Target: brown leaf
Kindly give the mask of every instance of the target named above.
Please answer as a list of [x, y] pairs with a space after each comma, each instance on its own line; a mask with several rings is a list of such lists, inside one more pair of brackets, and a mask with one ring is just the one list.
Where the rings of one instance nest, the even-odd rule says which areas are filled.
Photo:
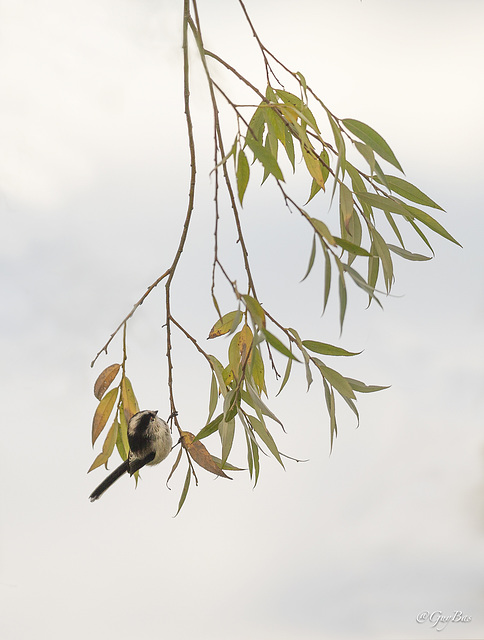
[[113, 364], [104, 369], [98, 377], [95, 383], [94, 388], [94, 394], [97, 399], [101, 400], [104, 394], [111, 384], [116, 376], [120, 368], [120, 364]]
[[183, 431], [181, 435], [184, 448], [188, 451], [193, 460], [204, 469], [214, 474], [228, 479], [232, 479], [224, 473], [224, 472], [220, 467], [213, 459], [211, 455], [202, 442], [199, 441], [193, 442], [195, 435], [189, 432]]

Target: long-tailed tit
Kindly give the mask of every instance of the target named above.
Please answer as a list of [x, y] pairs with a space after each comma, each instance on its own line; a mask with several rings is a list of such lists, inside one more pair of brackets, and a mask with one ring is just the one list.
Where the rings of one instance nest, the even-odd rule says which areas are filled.
[[172, 438], [168, 424], [157, 416], [157, 411], [144, 410], [133, 415], [129, 422], [127, 433], [130, 450], [127, 459], [106, 478], [92, 493], [89, 498], [91, 502], [96, 500], [119, 478], [127, 472], [131, 475], [146, 465], [156, 465], [167, 457], [172, 447]]

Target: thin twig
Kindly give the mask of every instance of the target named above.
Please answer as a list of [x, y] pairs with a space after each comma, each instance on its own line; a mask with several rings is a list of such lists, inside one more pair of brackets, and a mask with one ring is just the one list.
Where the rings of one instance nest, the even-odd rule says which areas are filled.
[[106, 343], [96, 355], [94, 359], [91, 363], [91, 367], [93, 367], [99, 357], [103, 352], [107, 354], [108, 348], [110, 344], [121, 328], [126, 325], [128, 321], [133, 315], [138, 308], [138, 307], [142, 305], [144, 301], [151, 292], [163, 279], [169, 275], [171, 268], [170, 268], [155, 281], [151, 284], [141, 298], [136, 302], [131, 311], [123, 320], [116, 329], [111, 335], [109, 339]]

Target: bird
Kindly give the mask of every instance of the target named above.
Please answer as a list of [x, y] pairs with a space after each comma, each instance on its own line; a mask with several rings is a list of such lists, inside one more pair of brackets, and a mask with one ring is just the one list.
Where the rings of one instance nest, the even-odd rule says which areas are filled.
[[172, 449], [172, 440], [169, 425], [157, 415], [158, 411], [144, 410], [133, 415], [129, 421], [127, 432], [129, 446], [130, 450], [127, 458], [122, 464], [109, 474], [106, 478], [88, 497], [91, 502], [98, 500], [112, 484], [127, 472], [131, 476], [146, 465], [157, 465], [166, 458]]

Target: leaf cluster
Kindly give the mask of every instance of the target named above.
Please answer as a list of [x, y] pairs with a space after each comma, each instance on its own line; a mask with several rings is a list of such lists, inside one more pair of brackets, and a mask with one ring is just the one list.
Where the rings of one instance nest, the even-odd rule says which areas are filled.
[[[178, 469], [184, 451], [188, 467], [177, 511], [183, 507], [193, 478], [198, 483], [193, 462], [218, 477], [228, 478], [226, 471], [242, 470], [228, 461], [238, 432], [245, 441], [248, 472], [255, 486], [258, 482], [263, 452], [284, 467], [284, 455], [276, 444], [275, 429], [284, 430], [283, 423], [270, 408], [267, 374], [270, 369], [278, 380], [276, 360], [285, 362], [278, 393], [282, 393], [294, 371], [304, 369], [308, 390], [315, 374], [320, 379], [329, 419], [331, 450], [338, 430], [336, 408], [341, 399], [355, 416], [358, 424], [357, 395], [386, 389], [345, 376], [327, 362], [329, 358], [355, 357], [358, 353], [315, 339], [301, 339], [298, 330], [275, 317], [261, 302], [249, 259], [242, 209], [255, 167], [262, 171], [262, 183], [274, 181], [280, 193], [282, 205], [298, 213], [311, 243], [304, 280], [312, 273], [318, 253], [322, 258], [323, 281], [322, 306], [324, 313], [330, 296], [338, 295], [340, 325], [342, 330], [347, 308], [349, 282], [366, 293], [369, 302], [381, 305], [380, 294], [389, 294], [395, 279], [394, 256], [413, 261], [428, 261], [433, 255], [430, 232], [458, 244], [437, 218], [443, 208], [404, 177], [402, 167], [387, 141], [372, 127], [354, 118], [341, 118], [334, 114], [307, 82], [301, 71], [293, 72], [262, 43], [242, 0], [237, 0], [259, 49], [266, 78], [265, 88], [261, 90], [215, 52], [205, 49], [197, 0], [184, 0], [183, 38], [184, 70], [184, 103], [190, 154], [190, 183], [186, 217], [171, 266], [147, 290], [95, 358], [105, 351], [120, 328], [124, 329], [122, 365], [111, 365], [100, 374], [94, 391], [99, 402], [93, 421], [93, 445], [116, 408], [114, 420], [92, 468], [105, 464], [116, 446], [123, 460], [127, 454], [127, 424], [138, 403], [125, 372], [127, 322], [154, 288], [165, 279], [165, 308], [169, 398], [173, 415], [177, 414], [173, 380], [172, 330], [178, 330], [207, 362], [211, 376], [206, 424], [195, 434], [182, 428], [175, 416], [180, 448], [169, 477]], [[227, 355], [221, 360], [204, 349], [193, 332], [176, 319], [172, 307], [171, 290], [191, 227], [196, 181], [196, 151], [190, 103], [190, 33], [197, 48], [206, 77], [213, 117], [214, 145], [214, 243], [212, 267], [211, 299], [217, 318], [210, 331], [209, 339], [227, 339]], [[245, 274], [245, 284], [238, 284], [220, 257], [219, 221], [222, 216], [232, 221], [237, 235], [237, 248]], [[238, 105], [217, 82], [216, 68], [222, 66], [254, 94], [253, 104]], [[290, 195], [287, 172], [302, 174], [307, 180], [307, 201], [300, 203]], [[220, 100], [229, 106], [236, 120], [228, 152], [220, 120]], [[218, 301], [219, 279], [229, 284], [235, 301], [224, 314]], [[202, 441], [218, 433], [221, 457], [213, 456]], [[314, 215], [311, 211], [324, 195], [329, 202], [328, 215]], [[408, 249], [408, 237], [424, 242], [425, 254]], [[220, 192], [224, 188], [230, 207], [221, 206]], [[108, 390], [121, 369], [121, 380], [118, 387]]]

